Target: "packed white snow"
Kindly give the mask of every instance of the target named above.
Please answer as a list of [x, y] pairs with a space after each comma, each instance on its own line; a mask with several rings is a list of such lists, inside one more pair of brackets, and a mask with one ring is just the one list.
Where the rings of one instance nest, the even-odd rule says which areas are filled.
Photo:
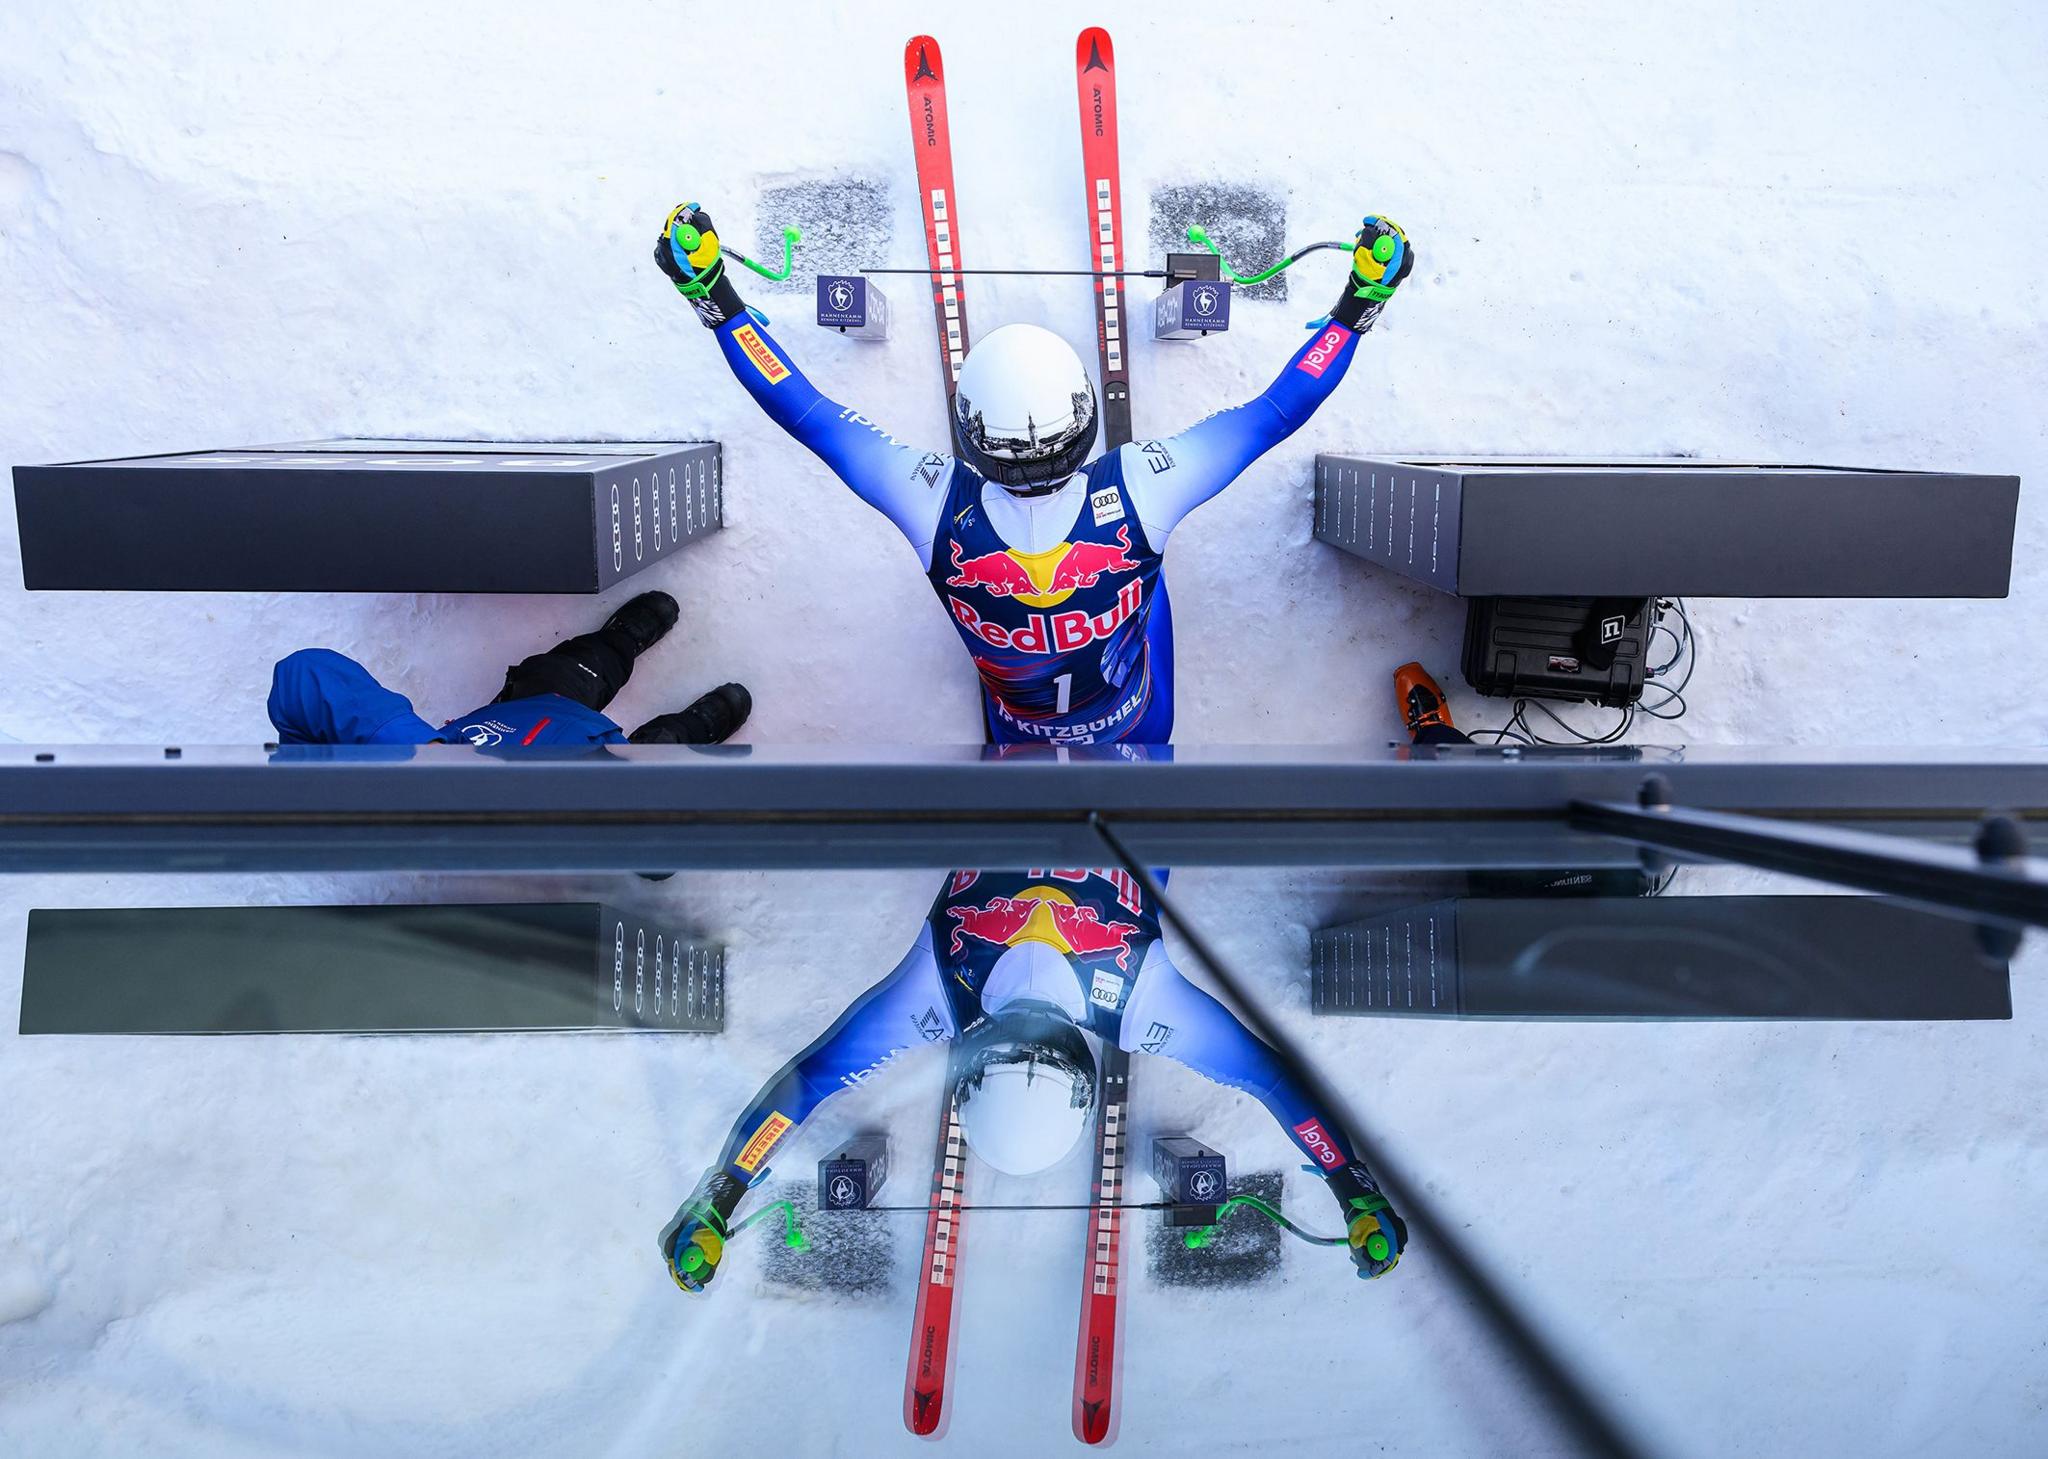
[[[850, 181], [884, 188], [871, 262], [922, 262], [899, 66], [905, 38], [932, 29], [945, 46], [966, 261], [1076, 268], [1087, 258], [1071, 61], [1075, 31], [1102, 21], [1117, 38], [1126, 232], [1147, 239], [1154, 190], [1216, 182], [1283, 199], [1290, 245], [1345, 234], [1376, 209], [1407, 225], [1422, 261], [1325, 412], [1177, 532], [1172, 549], [1183, 743], [1359, 743], [1397, 732], [1387, 673], [1412, 656], [1453, 680], [1462, 606], [1310, 541], [1308, 465], [1317, 449], [1737, 458], [2018, 472], [2023, 488], [2012, 596], [1999, 602], [1697, 601], [1701, 665], [1672, 743], [2040, 745], [2048, 544], [2043, 474], [2048, 16], [2031, 4], [1560, 3], [1541, 6], [737, 6], [132, 6], [17, 0], [0, 12], [0, 458], [10, 464], [349, 435], [721, 440], [728, 528], [599, 603], [585, 598], [24, 594], [12, 526], [0, 530], [0, 733], [29, 743], [257, 743], [270, 663], [306, 643], [354, 653], [434, 718], [489, 699], [505, 666], [652, 584], [677, 594], [685, 622], [620, 699], [631, 724], [735, 677], [755, 693], [751, 742], [949, 743], [981, 734], [968, 666], [895, 532], [758, 416], [648, 255], [666, 208], [689, 197], [760, 254], [784, 222], [756, 201]], [[663, 1272], [654, 1237], [757, 1086], [902, 953], [938, 881], [931, 870], [675, 878], [47, 877], [0, 882], [0, 969], [18, 966], [31, 906], [607, 898], [664, 911], [733, 950], [723, 1037], [0, 1039], [0, 1452], [28, 1454], [885, 1454], [915, 1450], [899, 1419], [918, 1221], [894, 1229], [899, 1282], [885, 1299], [797, 1297], [761, 1278], [765, 1230], [741, 1239], [712, 1297], [686, 1300]], [[1657, 1445], [1683, 1454], [2040, 1454], [2048, 1297], [2039, 944], [2016, 966], [2012, 1022], [1948, 1025], [1382, 1023], [1308, 1016], [1307, 931], [1356, 910], [1369, 877], [1186, 869], [1175, 886], [1601, 1392]], [[1148, 1453], [1554, 1453], [1560, 1441], [1420, 1249], [1387, 1282], [1357, 1283], [1340, 1256], [1290, 1244], [1281, 1281], [1225, 1294], [1159, 1288], [1132, 1262], [1121, 1448]], [[1082, 1218], [989, 1213], [969, 1221], [952, 1446], [1035, 1455], [1067, 1437]], [[1163, 435], [1260, 389], [1337, 289], [1338, 267], [1318, 254], [1281, 301], [1240, 300], [1226, 336], [1132, 350], [1138, 432]], [[870, 345], [808, 328], [802, 294], [756, 295], [813, 379], [911, 441], [944, 438], [932, 325], [912, 280], [893, 287], [894, 338]], [[939, 1073], [908, 1057], [777, 1153], [792, 1179], [856, 1128], [896, 1130], [893, 1200], [922, 1198]], [[1161, 1062], [1139, 1066], [1137, 1128], [1192, 1131], [1252, 1171], [1299, 1163], [1261, 1110]], [[1044, 323], [1094, 358], [1085, 282], [976, 279], [973, 319]], [[1080, 1200], [1085, 1156], [1039, 1183], [987, 1181], [993, 1199]], [[1294, 1175], [1288, 1201], [1315, 1230], [1335, 1225], [1322, 1192]], [[1497, 723], [1501, 706], [1455, 688], [1461, 722]], [[1693, 891], [1790, 885], [1699, 873]]]

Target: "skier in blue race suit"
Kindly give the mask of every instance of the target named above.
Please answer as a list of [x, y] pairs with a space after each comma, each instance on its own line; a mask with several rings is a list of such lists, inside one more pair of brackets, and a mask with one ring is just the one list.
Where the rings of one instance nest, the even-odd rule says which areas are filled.
[[640, 594], [621, 607], [596, 633], [579, 635], [509, 668], [499, 696], [490, 704], [437, 727], [421, 717], [407, 697], [384, 686], [360, 663], [332, 649], [301, 649], [276, 664], [267, 708], [281, 744], [384, 744], [469, 743], [479, 748], [644, 743], [708, 744], [722, 742], [744, 724], [752, 703], [741, 684], [720, 685], [681, 711], [656, 717], [629, 735], [602, 712], [627, 681], [639, 656], [665, 636], [678, 620], [679, 608], [671, 595], [659, 591]]
[[987, 736], [992, 743], [1164, 743], [1171, 737], [1174, 710], [1171, 612], [1159, 565], [1168, 537], [1180, 521], [1306, 422], [1347, 373], [1357, 341], [1414, 265], [1404, 232], [1388, 220], [1369, 216], [1357, 235], [1350, 280], [1336, 305], [1261, 395], [1168, 438], [1130, 443], [1084, 466], [1098, 430], [1094, 381], [1070, 347], [1047, 330], [1022, 324], [995, 329], [960, 359], [952, 409], [957, 456], [904, 445], [859, 411], [823, 397], [737, 293], [710, 218], [692, 203], [670, 214], [655, 259], [716, 335], [730, 370], [770, 418], [815, 453], [860, 497], [888, 517], [913, 548], [981, 674]]
[[749, 1188], [767, 1177], [770, 1157], [827, 1097], [862, 1085], [911, 1048], [947, 1042], [968, 1149], [995, 1168], [1022, 1175], [1049, 1169], [1078, 1142], [1095, 1099], [1096, 1062], [1082, 1030], [1125, 1051], [1162, 1055], [1263, 1102], [1335, 1196], [1360, 1276], [1379, 1277], [1398, 1262], [1408, 1234], [1330, 1110], [1318, 1109], [1273, 1050], [1176, 969], [1161, 938], [1159, 916], [1134, 878], [1119, 870], [955, 871], [942, 887], [914, 944], [897, 966], [769, 1081], [732, 1126], [721, 1153], [663, 1233], [660, 1246], [673, 1278], [686, 1292], [701, 1293], [716, 1274], [736, 1209]]

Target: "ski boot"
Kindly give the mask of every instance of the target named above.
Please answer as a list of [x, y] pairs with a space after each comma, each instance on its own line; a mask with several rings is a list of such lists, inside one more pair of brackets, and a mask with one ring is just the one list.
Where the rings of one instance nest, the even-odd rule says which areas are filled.
[[1399, 711], [1406, 727], [1418, 743], [1442, 742], [1445, 737], [1439, 731], [1450, 731], [1457, 741], [1465, 739], [1455, 729], [1447, 703], [1438, 684], [1420, 663], [1411, 661], [1396, 669], [1394, 679]]
[[629, 643], [632, 656], [636, 659], [668, 634], [679, 620], [679, 606], [674, 598], [665, 592], [650, 591], [639, 594], [623, 605], [607, 619], [601, 632], [622, 634]]
[[629, 738], [635, 744], [657, 743], [701, 745], [723, 743], [747, 721], [752, 707], [751, 696], [743, 685], [728, 682], [703, 695], [684, 710], [655, 718], [634, 731]]

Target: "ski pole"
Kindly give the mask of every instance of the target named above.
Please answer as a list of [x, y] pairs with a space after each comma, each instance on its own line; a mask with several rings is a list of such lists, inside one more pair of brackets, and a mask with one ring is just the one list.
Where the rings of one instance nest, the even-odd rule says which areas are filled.
[[1206, 249], [1218, 258], [1220, 266], [1232, 282], [1239, 285], [1253, 285], [1273, 278], [1310, 253], [1324, 249], [1351, 249], [1354, 244], [1336, 240], [1322, 241], [1309, 244], [1268, 267], [1250, 275], [1240, 274], [1200, 225], [1190, 225], [1186, 236], [1190, 242]]
[[[800, 232], [795, 226], [786, 226], [782, 229], [783, 259], [779, 272], [772, 270], [730, 246], [724, 248], [724, 252], [766, 279], [779, 282], [788, 279], [793, 271], [795, 246], [800, 240]], [[695, 231], [684, 224], [678, 233]]]
[[1347, 1246], [1349, 1242], [1346, 1236], [1331, 1237], [1315, 1235], [1302, 1229], [1280, 1211], [1257, 1196], [1241, 1195], [1226, 1200], [1217, 1210], [1215, 1219], [1208, 1225], [1190, 1230], [1182, 1239], [1189, 1250], [1199, 1249], [1212, 1243], [1224, 1218], [1236, 1209], [1247, 1208], [1257, 1211], [1288, 1232], [1307, 1243], [1320, 1246]]
[[807, 1250], [810, 1243], [801, 1228], [793, 1201], [786, 1199], [769, 1203], [732, 1227], [727, 1237], [728, 1241], [775, 1211], [781, 1210], [784, 1217], [784, 1241], [789, 1248], [799, 1251]]
[[[721, 251], [768, 280], [780, 282], [787, 279], [793, 271], [795, 246], [800, 239], [800, 231], [792, 225], [782, 228], [783, 260], [780, 270], [773, 270], [740, 252], [736, 247], [721, 245]], [[701, 244], [704, 233], [693, 224], [681, 221], [673, 221], [669, 234], [672, 246], [686, 255], [693, 253]], [[678, 217], [687, 215], [687, 210], [694, 209], [695, 204], [686, 204], [676, 212]], [[688, 287], [701, 289], [702, 284], [694, 282]]]

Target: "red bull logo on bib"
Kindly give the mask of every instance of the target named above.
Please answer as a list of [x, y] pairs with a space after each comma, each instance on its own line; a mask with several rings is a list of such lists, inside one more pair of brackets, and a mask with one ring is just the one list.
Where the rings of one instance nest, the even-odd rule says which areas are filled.
[[1105, 575], [1135, 572], [1140, 565], [1130, 557], [1131, 546], [1128, 527], [1119, 528], [1115, 544], [1083, 541], [1065, 543], [1044, 553], [1028, 553], [1005, 549], [965, 559], [957, 539], [951, 546], [953, 573], [947, 580], [947, 587], [982, 589], [997, 597], [1013, 597], [1032, 607], [1050, 607], [1062, 602], [1077, 589], [1093, 588]]
[[1114, 953], [1118, 968], [1128, 970], [1131, 939], [1143, 931], [1137, 923], [1105, 920], [1094, 906], [1075, 903], [1068, 894], [1045, 884], [1025, 889], [1014, 896], [997, 896], [981, 906], [947, 908], [947, 914], [954, 922], [950, 949], [956, 956], [965, 950], [967, 937], [1006, 947], [1029, 941], [1041, 941], [1071, 957], [1086, 957]]

